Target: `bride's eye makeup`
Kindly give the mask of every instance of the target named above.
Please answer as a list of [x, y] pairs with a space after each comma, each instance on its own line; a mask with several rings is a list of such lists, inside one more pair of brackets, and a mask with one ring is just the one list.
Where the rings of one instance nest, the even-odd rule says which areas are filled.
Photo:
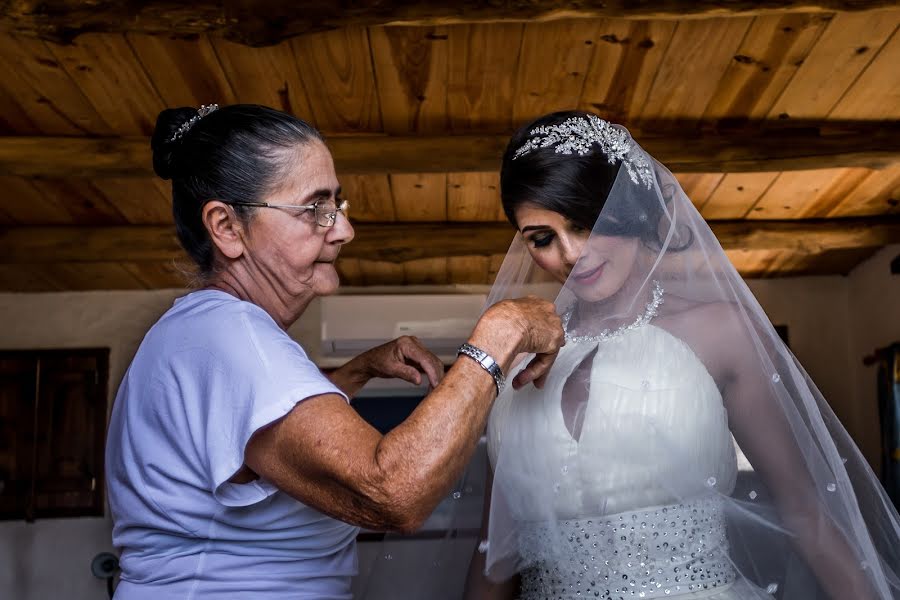
[[548, 246], [552, 241], [555, 236], [555, 234], [547, 232], [549, 233], [538, 234], [531, 237], [530, 240], [535, 248], [539, 248]]

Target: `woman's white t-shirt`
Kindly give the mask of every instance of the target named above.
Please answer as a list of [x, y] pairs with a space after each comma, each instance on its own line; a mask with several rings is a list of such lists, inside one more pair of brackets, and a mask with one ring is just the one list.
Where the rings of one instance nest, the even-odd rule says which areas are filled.
[[113, 543], [121, 553], [122, 576], [115, 598], [129, 600], [266, 598], [271, 599], [350, 599], [350, 579], [357, 570], [355, 540], [358, 529], [327, 516], [303, 504], [261, 479], [244, 485], [227, 482], [242, 466], [245, 446], [254, 432], [284, 416], [300, 401], [322, 394], [342, 394], [318, 369], [301, 349], [262, 308], [219, 291], [203, 290], [178, 299], [146, 335], [119, 388], [111, 418], [106, 451], [107, 486], [114, 524]]

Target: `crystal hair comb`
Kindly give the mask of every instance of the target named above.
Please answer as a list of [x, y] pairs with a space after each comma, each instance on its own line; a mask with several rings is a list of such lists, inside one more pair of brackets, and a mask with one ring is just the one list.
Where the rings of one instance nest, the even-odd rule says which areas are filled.
[[632, 181], [636, 184], [642, 184], [651, 190], [653, 181], [653, 173], [647, 156], [634, 142], [624, 128], [617, 127], [591, 114], [584, 117], [571, 117], [559, 124], [537, 127], [530, 132], [530, 138], [514, 153], [513, 161], [537, 149], [553, 147], [556, 153], [568, 155], [575, 153], [582, 157], [590, 153], [595, 143], [605, 155], [611, 164], [618, 160], [624, 165]]

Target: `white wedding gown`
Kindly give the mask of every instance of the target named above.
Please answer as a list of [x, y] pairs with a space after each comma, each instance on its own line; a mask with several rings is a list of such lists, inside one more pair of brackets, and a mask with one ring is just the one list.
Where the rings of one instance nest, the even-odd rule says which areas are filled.
[[[510, 509], [518, 527], [518, 553], [525, 568], [521, 571], [521, 600], [605, 598], [622, 599], [674, 597], [731, 600], [772, 597], [738, 576], [730, 559], [721, 497], [733, 491], [737, 473], [736, 453], [719, 389], [702, 362], [684, 342], [652, 323], [626, 329], [623, 334], [598, 342], [569, 342], [561, 351], [543, 390], [531, 386], [514, 394], [508, 391], [498, 398], [488, 426], [489, 454], [496, 471], [499, 445], [503, 444], [504, 473], [517, 473], [504, 495], [512, 500]], [[561, 403], [563, 388], [572, 373], [595, 350], [580, 434], [577, 441], [566, 426]]]

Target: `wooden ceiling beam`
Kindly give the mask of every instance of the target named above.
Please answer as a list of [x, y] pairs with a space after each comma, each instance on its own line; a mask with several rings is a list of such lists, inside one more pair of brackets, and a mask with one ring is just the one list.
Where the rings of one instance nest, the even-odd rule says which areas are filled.
[[598, 17], [676, 19], [724, 16], [749, 16], [795, 12], [821, 12], [869, 10], [896, 6], [891, 0], [766, 0], [759, 2], [747, 0], [653, 0], [638, 2], [623, 0], [587, 0], [576, 2], [564, 0], [482, 0], [417, 2], [412, 0], [366, 0], [350, 3], [327, 0], [299, 0], [295, 2], [280, 0], [199, 0], [187, 4], [174, 0], [152, 0], [135, 3], [109, 0], [21, 0], [1, 3], [0, 31], [37, 36], [48, 40], [65, 43], [86, 32], [132, 32], [177, 35], [215, 34], [252, 46], [272, 45], [292, 36], [350, 26], [372, 26], [396, 24], [435, 25], [481, 22], [516, 22]]
[[[647, 151], [675, 173], [715, 173], [768, 172], [850, 167], [882, 168], [900, 160], [900, 122], [889, 121], [850, 124], [827, 123], [814, 127], [777, 127], [714, 133], [673, 133], [666, 135], [638, 134], [637, 138]], [[328, 139], [339, 174], [432, 173], [459, 172], [497, 172], [508, 139], [507, 135], [395, 136], [375, 135], [335, 136]], [[28, 177], [145, 177], [153, 174], [149, 141], [143, 138], [20, 137], [0, 136], [0, 174]]]
[[[171, 226], [132, 226], [101, 227], [67, 226], [41, 227], [0, 227], [0, 264], [68, 263], [121, 261], [128, 262], [164, 262], [185, 259]], [[356, 238], [341, 251], [343, 257], [399, 263], [418, 259], [463, 256], [487, 256], [506, 253], [513, 236], [512, 226], [502, 223], [360, 223], [355, 225]], [[725, 250], [782, 250], [811, 254], [830, 250], [877, 247], [900, 242], [900, 216], [885, 216], [876, 218], [830, 219], [790, 221], [742, 220], [738, 221], [714, 221], [709, 223]]]

